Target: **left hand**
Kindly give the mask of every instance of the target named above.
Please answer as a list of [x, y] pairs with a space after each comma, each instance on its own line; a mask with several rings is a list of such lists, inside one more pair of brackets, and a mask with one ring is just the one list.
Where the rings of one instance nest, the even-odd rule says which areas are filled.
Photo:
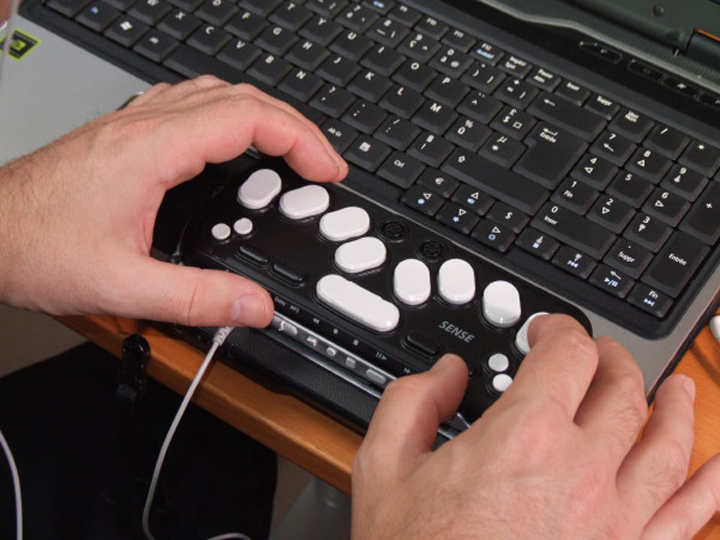
[[134, 100], [126, 109], [103, 116], [35, 153], [0, 169], [0, 302], [57, 315], [94, 313], [176, 322], [191, 325], [234, 325], [265, 326], [271, 321], [273, 306], [268, 293], [255, 283], [230, 273], [181, 267], [157, 261], [149, 256], [157, 210], [167, 190], [199, 174], [207, 163], [219, 163], [237, 157], [251, 145], [268, 155], [281, 156], [305, 179], [327, 183], [343, 179], [348, 169], [316, 126], [291, 107], [247, 85], [234, 86], [207, 76], [175, 86], [160, 84]]

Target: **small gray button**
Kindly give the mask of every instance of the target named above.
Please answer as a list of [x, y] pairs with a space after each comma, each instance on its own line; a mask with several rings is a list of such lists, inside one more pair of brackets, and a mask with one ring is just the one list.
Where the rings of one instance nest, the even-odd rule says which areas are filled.
[[491, 356], [488, 360], [488, 365], [490, 369], [496, 372], [503, 372], [507, 370], [509, 366], [509, 361], [506, 355], [500, 353], [496, 353]]
[[387, 378], [380, 373], [372, 369], [366, 369], [366, 375], [367, 379], [379, 385], [384, 387], [387, 382]]
[[212, 227], [211, 233], [214, 239], [218, 241], [223, 241], [229, 238], [231, 234], [231, 229], [227, 224], [223, 223], [218, 223]]
[[512, 377], [506, 374], [498, 374], [493, 378], [492, 383], [494, 390], [500, 393], [505, 392], [509, 388], [513, 381]]

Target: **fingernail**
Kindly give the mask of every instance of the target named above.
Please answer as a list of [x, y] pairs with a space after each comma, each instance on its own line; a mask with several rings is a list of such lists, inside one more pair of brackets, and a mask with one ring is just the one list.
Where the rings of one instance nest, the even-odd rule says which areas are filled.
[[232, 304], [230, 316], [232, 325], [239, 326], [258, 326], [260, 322], [265, 320], [265, 303], [261, 297], [257, 295], [245, 295], [237, 298]]
[[683, 386], [693, 401], [695, 400], [696, 392], [696, 387], [695, 383], [693, 379], [685, 375], [681, 375]]

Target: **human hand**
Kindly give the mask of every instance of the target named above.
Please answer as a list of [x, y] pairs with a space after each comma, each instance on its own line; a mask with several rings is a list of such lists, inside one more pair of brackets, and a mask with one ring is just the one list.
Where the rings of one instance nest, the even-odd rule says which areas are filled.
[[591, 340], [577, 322], [562, 316], [546, 316], [534, 321], [530, 329], [531, 353], [524, 360], [511, 387], [472, 427], [435, 451], [431, 451], [438, 424], [449, 418], [459, 405], [467, 380], [466, 365], [456, 357], [446, 356], [429, 372], [396, 380], [386, 390], [353, 465], [352, 540], [495, 539], [570, 540], [683, 540], [691, 538], [720, 508], [720, 459], [717, 455], [686, 482], [693, 437], [694, 383], [684, 376], [670, 376], [656, 393], [653, 413], [639, 440], [638, 434], [648, 417], [641, 373], [627, 351], [608, 337]]
[[173, 86], [161, 83], [133, 101], [126, 109], [99, 118], [33, 154], [0, 169], [0, 302], [57, 315], [97, 313], [174, 322], [190, 325], [266, 326], [271, 321], [273, 306], [270, 297], [259, 285], [231, 273], [176, 266], [149, 257], [156, 214], [166, 190], [199, 174], [207, 164], [227, 161], [243, 153], [251, 144], [266, 154], [283, 157], [300, 175], [311, 181], [341, 181], [348, 169], [315, 125], [285, 104], [247, 85], [233, 86], [209, 76]]

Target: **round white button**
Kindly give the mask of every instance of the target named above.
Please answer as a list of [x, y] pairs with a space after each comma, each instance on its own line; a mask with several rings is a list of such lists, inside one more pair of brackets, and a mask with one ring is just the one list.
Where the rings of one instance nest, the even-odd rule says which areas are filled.
[[308, 185], [297, 189], [286, 192], [281, 196], [279, 205], [281, 213], [290, 219], [297, 220], [303, 219], [323, 213], [329, 207], [329, 195], [326, 189], [318, 185]]
[[521, 314], [520, 296], [515, 286], [506, 281], [495, 281], [486, 287], [483, 294], [483, 310], [486, 320], [498, 328], [507, 328], [514, 325], [519, 321]]
[[231, 229], [227, 224], [223, 223], [218, 223], [212, 227], [211, 233], [214, 239], [220, 241], [226, 240], [230, 237], [231, 233]]
[[534, 318], [538, 316], [547, 314], [547, 312], [537, 312], [529, 317], [522, 326], [516, 335], [515, 344], [518, 349], [523, 355], [527, 355], [530, 351], [530, 346], [528, 338], [528, 331], [530, 324]]
[[488, 365], [490, 369], [496, 372], [503, 372], [507, 370], [509, 366], [509, 361], [507, 356], [503, 354], [499, 353], [494, 353], [488, 360]]
[[335, 262], [340, 269], [348, 273], [359, 273], [380, 266], [386, 259], [387, 251], [385, 245], [378, 239], [374, 237], [364, 237], [344, 244], [338, 247], [335, 253]]
[[471, 265], [465, 261], [460, 259], [452, 259], [445, 262], [439, 270], [438, 279], [438, 287], [441, 297], [446, 301], [455, 305], [461, 305], [469, 302], [475, 297], [475, 276], [474, 271]]
[[233, 224], [233, 229], [237, 234], [242, 236], [247, 235], [251, 233], [253, 229], [253, 224], [251, 220], [247, 218], [243, 217], [235, 221], [234, 226]]
[[247, 208], [252, 209], [258, 209], [266, 207], [277, 196], [281, 189], [282, 183], [279, 175], [274, 171], [270, 169], [261, 169], [251, 174], [249, 178], [241, 185], [238, 191], [238, 201]]
[[351, 206], [332, 212], [325, 214], [321, 219], [319, 225], [320, 232], [322, 236], [331, 241], [340, 242], [363, 235], [369, 230], [370, 224], [370, 218], [367, 211], [359, 207]]
[[424, 263], [417, 259], [407, 259], [400, 262], [395, 269], [393, 281], [395, 295], [405, 304], [415, 306], [423, 303], [430, 297], [431, 291], [431, 281], [429, 269]]
[[505, 392], [510, 386], [512, 384], [513, 380], [509, 375], [505, 374], [499, 374], [494, 376], [492, 382], [493, 389], [498, 392], [501, 393]]

